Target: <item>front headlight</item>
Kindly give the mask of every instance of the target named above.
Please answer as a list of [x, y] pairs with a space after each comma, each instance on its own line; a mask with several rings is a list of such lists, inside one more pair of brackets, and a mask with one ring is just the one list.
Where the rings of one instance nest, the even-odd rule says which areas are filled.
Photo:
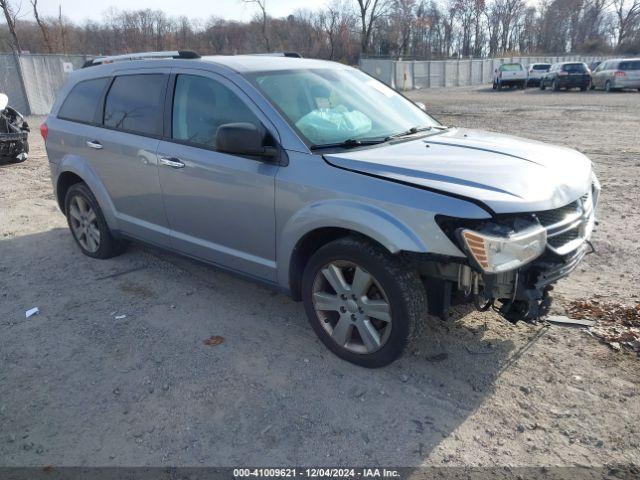
[[512, 270], [530, 262], [543, 253], [546, 247], [547, 233], [545, 228], [539, 225], [535, 225], [507, 236], [497, 236], [467, 229], [461, 230], [461, 235], [467, 248], [467, 252], [486, 273], [497, 273]]

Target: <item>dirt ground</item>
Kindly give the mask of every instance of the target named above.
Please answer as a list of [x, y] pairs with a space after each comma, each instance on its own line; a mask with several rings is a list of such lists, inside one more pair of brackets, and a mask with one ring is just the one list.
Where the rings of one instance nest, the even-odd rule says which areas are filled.
[[[509, 325], [492, 313], [461, 313], [450, 323], [435, 321], [417, 350], [387, 368], [372, 371], [350, 365], [331, 355], [313, 335], [301, 306], [279, 293], [189, 260], [135, 244], [121, 257], [102, 262], [80, 255], [53, 198], [45, 153], [37, 129], [38, 119], [32, 119], [32, 158], [20, 165], [0, 165], [0, 465], [112, 466], [163, 465], [312, 465], [417, 466], [421, 465], [544, 466], [637, 464], [640, 458], [640, 364], [634, 354], [616, 353], [581, 330], [552, 326]], [[629, 303], [639, 302], [640, 262], [637, 242], [640, 225], [640, 93], [558, 93], [535, 90], [502, 92], [474, 88], [411, 92], [410, 97], [425, 102], [431, 112], [447, 124], [495, 130], [578, 148], [592, 159], [603, 186], [599, 226], [593, 240], [596, 250], [570, 278], [561, 281], [555, 292], [559, 312], [571, 299], [596, 297]], [[226, 338], [220, 346], [205, 346], [202, 341], [215, 334]], [[26, 320], [24, 311], [37, 305], [41, 313]]]

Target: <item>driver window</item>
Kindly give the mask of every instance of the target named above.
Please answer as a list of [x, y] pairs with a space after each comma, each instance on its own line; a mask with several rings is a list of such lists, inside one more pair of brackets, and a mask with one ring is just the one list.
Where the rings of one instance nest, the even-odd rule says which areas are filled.
[[218, 127], [224, 124], [241, 122], [253, 124], [260, 128], [261, 124], [257, 117], [235, 93], [221, 83], [209, 78], [193, 75], [177, 75], [173, 102], [172, 123], [172, 138], [186, 143], [204, 146], [212, 149], [216, 149], [216, 135]]

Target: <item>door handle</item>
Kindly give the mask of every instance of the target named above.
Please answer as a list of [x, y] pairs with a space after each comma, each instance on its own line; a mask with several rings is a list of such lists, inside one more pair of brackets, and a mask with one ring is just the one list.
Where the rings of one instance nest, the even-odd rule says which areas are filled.
[[86, 145], [90, 148], [98, 150], [103, 149], [103, 145], [100, 142], [96, 141], [88, 141], [87, 140]]
[[166, 166], [176, 169], [185, 167], [185, 165], [183, 162], [176, 158], [169, 158], [161, 157], [160, 160], [160, 164]]

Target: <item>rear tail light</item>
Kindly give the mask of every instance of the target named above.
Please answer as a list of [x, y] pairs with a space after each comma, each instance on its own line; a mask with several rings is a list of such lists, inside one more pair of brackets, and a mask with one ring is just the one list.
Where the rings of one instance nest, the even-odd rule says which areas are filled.
[[625, 77], [626, 75], [626, 73], [622, 71], [616, 71], [614, 74], [614, 76], [619, 77]]
[[564, 71], [561, 71], [557, 74], [560, 76], [564, 76], [568, 75], [568, 72]]
[[46, 143], [46, 141], [48, 136], [48, 132], [49, 132], [47, 124], [44, 121], [40, 126], [40, 133]]

